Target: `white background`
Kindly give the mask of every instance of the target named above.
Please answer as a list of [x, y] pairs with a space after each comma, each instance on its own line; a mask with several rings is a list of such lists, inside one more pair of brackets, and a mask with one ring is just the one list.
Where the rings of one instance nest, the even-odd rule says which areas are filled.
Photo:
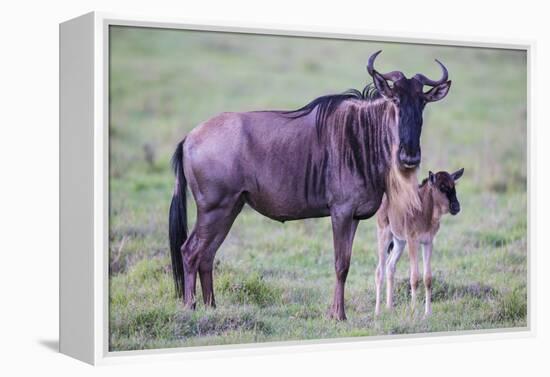
[[[198, 374], [219, 376], [244, 375], [278, 376], [285, 374], [355, 376], [381, 374], [462, 376], [466, 373], [505, 376], [549, 373], [550, 347], [548, 277], [549, 258], [543, 240], [548, 202], [549, 103], [550, 39], [549, 11], [543, 7], [544, 1], [489, 2], [462, 0], [447, 3], [443, 1], [349, 1], [345, 0], [301, 2], [294, 0], [247, 1], [243, 0], [211, 1], [122, 0], [74, 1], [22, 1], [3, 2], [1, 15], [0, 144], [1, 179], [0, 184], [1, 243], [0, 256], [0, 373], [5, 376], [30, 373], [78, 375], [189, 376]], [[300, 26], [305, 25], [406, 33], [447, 38], [474, 37], [536, 40], [533, 100], [537, 110], [533, 114], [535, 181], [535, 194], [532, 205], [535, 210], [533, 249], [535, 260], [536, 337], [483, 341], [460, 341], [441, 343], [434, 339], [419, 345], [395, 345], [373, 348], [316, 352], [306, 352], [175, 362], [161, 362], [94, 368], [56, 353], [58, 335], [58, 23], [93, 10], [149, 16], [181, 17], [199, 22], [234, 21]]]

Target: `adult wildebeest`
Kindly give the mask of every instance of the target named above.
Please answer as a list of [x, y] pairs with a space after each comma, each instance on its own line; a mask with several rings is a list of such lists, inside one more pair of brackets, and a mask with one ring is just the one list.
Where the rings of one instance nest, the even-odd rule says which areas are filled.
[[[197, 126], [178, 145], [172, 160], [176, 181], [169, 216], [169, 229], [173, 272], [178, 295], [182, 295], [186, 307], [195, 308], [196, 275], [198, 270], [205, 304], [215, 306], [212, 272], [215, 254], [245, 203], [269, 218], [282, 221], [331, 216], [335, 257], [336, 283], [333, 302], [329, 314], [333, 319], [344, 320], [344, 286], [350, 263], [353, 239], [359, 220], [373, 216], [379, 208], [384, 193], [405, 212], [418, 203], [415, 171], [421, 161], [420, 142], [423, 109], [426, 104], [444, 98], [450, 87], [447, 70], [438, 60], [444, 75], [439, 81], [432, 81], [419, 73], [409, 80], [398, 70], [383, 75], [374, 69], [374, 61], [380, 50], [369, 58], [367, 67], [375, 86], [367, 86], [363, 92], [352, 90], [342, 94], [322, 96], [295, 111], [261, 111], [241, 113], [223, 113]], [[197, 205], [197, 221], [187, 238], [186, 191], [188, 183]], [[428, 92], [422, 91], [425, 84], [432, 87]]]

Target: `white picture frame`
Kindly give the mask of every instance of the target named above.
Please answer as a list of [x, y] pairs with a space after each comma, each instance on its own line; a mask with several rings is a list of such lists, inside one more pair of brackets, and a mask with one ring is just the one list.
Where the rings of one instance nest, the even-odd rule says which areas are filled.
[[[354, 347], [375, 347], [389, 344], [462, 341], [515, 337], [529, 337], [535, 334], [532, 286], [534, 280], [533, 257], [534, 253], [531, 249], [532, 230], [531, 189], [533, 168], [531, 161], [532, 131], [531, 116], [532, 112], [531, 89], [532, 56], [535, 47], [533, 41], [473, 39], [440, 39], [432, 36], [392, 33], [366, 33], [362, 30], [318, 29], [309, 27], [293, 28], [276, 25], [243, 25], [232, 23], [203, 25], [175, 19], [147, 18], [92, 12], [60, 24], [60, 352], [91, 364], [106, 364], [137, 360], [224, 356], [243, 354], [338, 349]], [[528, 72], [528, 103], [527, 128], [528, 150], [528, 204], [528, 326], [524, 328], [358, 338], [220, 346], [196, 347], [135, 351], [110, 352], [108, 348], [108, 173], [108, 34], [110, 25], [282, 35], [325, 37], [364, 40], [518, 49], [526, 51]]]

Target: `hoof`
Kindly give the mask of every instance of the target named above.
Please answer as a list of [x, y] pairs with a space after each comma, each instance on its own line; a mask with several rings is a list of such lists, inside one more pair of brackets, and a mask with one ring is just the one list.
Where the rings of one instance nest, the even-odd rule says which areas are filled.
[[328, 318], [333, 320], [340, 321], [345, 321], [348, 319], [343, 311], [340, 311], [330, 310], [328, 314]]
[[195, 311], [196, 309], [196, 302], [192, 302], [190, 303], [184, 303], [184, 309], [186, 310]]
[[214, 300], [208, 300], [204, 302], [205, 308], [210, 309], [214, 309], [216, 308], [216, 304]]

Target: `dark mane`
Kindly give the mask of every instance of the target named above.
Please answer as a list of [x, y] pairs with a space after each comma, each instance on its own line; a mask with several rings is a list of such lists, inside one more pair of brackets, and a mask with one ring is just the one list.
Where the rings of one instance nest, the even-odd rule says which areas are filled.
[[342, 102], [349, 99], [353, 99], [367, 101], [372, 101], [381, 98], [381, 96], [372, 83], [370, 83], [364, 87], [362, 92], [356, 89], [350, 89], [342, 93], [322, 96], [315, 99], [301, 108], [294, 110], [283, 112], [285, 115], [294, 119], [305, 116], [311, 113], [314, 109], [318, 107], [318, 111], [316, 117], [316, 125], [319, 129], [325, 123], [327, 119], [338, 107]]
[[429, 177], [426, 177], [426, 179], [425, 177], [419, 185], [419, 188], [423, 187], [429, 180]]

